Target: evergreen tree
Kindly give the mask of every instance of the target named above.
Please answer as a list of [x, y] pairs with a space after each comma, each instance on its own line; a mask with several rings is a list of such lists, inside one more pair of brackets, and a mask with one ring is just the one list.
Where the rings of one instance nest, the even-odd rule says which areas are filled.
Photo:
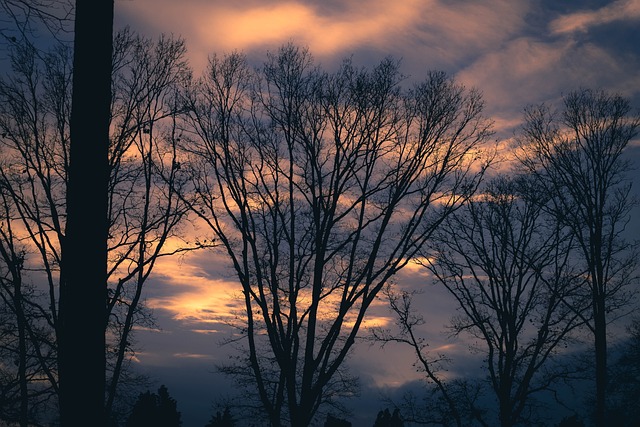
[[126, 423], [126, 427], [147, 427], [151, 426], [158, 427], [182, 427], [181, 414], [177, 409], [177, 401], [171, 397], [166, 386], [162, 385], [158, 390], [157, 394], [149, 391], [140, 394]]
[[157, 421], [156, 417], [157, 415], [157, 396], [149, 391], [140, 394], [126, 423], [126, 427], [134, 427], [155, 424]]
[[400, 415], [399, 409], [397, 407], [393, 412], [393, 414], [387, 409], [379, 411], [378, 413], [373, 427], [404, 427], [404, 424]]
[[227, 407], [222, 414], [218, 411], [214, 417], [212, 414], [211, 420], [204, 427], [235, 427], [235, 421], [232, 416], [228, 407]]
[[177, 409], [177, 404], [176, 400], [170, 397], [166, 386], [162, 385], [158, 390], [158, 414], [160, 418], [158, 426], [171, 427], [177, 427], [181, 426], [181, 413]]

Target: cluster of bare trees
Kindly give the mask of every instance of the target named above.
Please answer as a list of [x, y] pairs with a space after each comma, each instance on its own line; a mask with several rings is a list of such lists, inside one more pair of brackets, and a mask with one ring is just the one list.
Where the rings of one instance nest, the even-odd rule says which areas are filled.
[[559, 114], [543, 106], [527, 108], [518, 141], [519, 154], [514, 170], [481, 183], [492, 158], [486, 144], [491, 132], [479, 93], [464, 89], [442, 73], [429, 73], [424, 81], [406, 89], [396, 63], [386, 59], [371, 70], [358, 69], [348, 60], [333, 74], [316, 67], [307, 51], [289, 44], [270, 56], [262, 68], [249, 67], [241, 54], [212, 58], [206, 74], [185, 92], [185, 137], [178, 145], [185, 156], [184, 180], [191, 183], [192, 211], [209, 226], [227, 255], [241, 286], [245, 312], [238, 329], [243, 339], [237, 362], [220, 368], [257, 395], [253, 402], [272, 425], [309, 425], [322, 407], [339, 407], [340, 399], [354, 393], [354, 382], [344, 365], [373, 300], [411, 259], [420, 261], [459, 304], [460, 311], [451, 324], [454, 335], [470, 334], [486, 357], [487, 383], [498, 404], [496, 417], [476, 405], [482, 385], [443, 381], [415, 331], [423, 317], [411, 311], [409, 295], [386, 291], [400, 324], [399, 334], [379, 333], [377, 339], [410, 343], [429, 379], [436, 384], [444, 411], [439, 423], [513, 426], [531, 419], [535, 411], [535, 396], [575, 374], [576, 367], [558, 361], [570, 344], [578, 342], [585, 329], [594, 334], [597, 400], [595, 418], [599, 426], [604, 422], [606, 377], [606, 315], [626, 306], [635, 272], [635, 245], [623, 236], [633, 202], [624, 150], [637, 133], [640, 120], [631, 114], [628, 99], [587, 89], [569, 93]]
[[[497, 421], [491, 421], [478, 406], [477, 387], [457, 380], [446, 382], [438, 375], [446, 356], [430, 354], [416, 329], [425, 321], [411, 306], [411, 293], [387, 292], [399, 327], [395, 334], [378, 332], [377, 338], [384, 343], [392, 341], [406, 343], [414, 349], [419, 364], [445, 404], [428, 415], [442, 424], [447, 417], [460, 427], [474, 421], [482, 425], [514, 426], [531, 420], [535, 395], [551, 390], [555, 382], [572, 378], [578, 367], [554, 360], [554, 356], [571, 353], [567, 346], [580, 342], [585, 330], [591, 334], [594, 345], [595, 403], [594, 418], [597, 426], [605, 425], [607, 376], [607, 323], [626, 312], [637, 273], [637, 244], [625, 234], [635, 202], [631, 196], [630, 165], [624, 150], [639, 131], [640, 117], [632, 114], [629, 101], [619, 96], [591, 90], [579, 90], [565, 95], [563, 109], [556, 113], [544, 105], [526, 108], [523, 126], [518, 138], [518, 158], [512, 170], [488, 181], [474, 199], [445, 220], [423, 254], [422, 263], [432, 273], [435, 283], [447, 289], [460, 308], [450, 323], [452, 334], [468, 336], [483, 355], [489, 388], [497, 403]], [[414, 417], [425, 421], [423, 412]]]
[[[439, 397], [440, 412], [422, 421], [446, 425], [495, 424], [477, 400], [483, 385], [440, 376], [441, 356], [430, 355], [417, 329], [425, 321], [409, 294], [394, 290], [392, 279], [410, 262], [419, 261], [460, 306], [450, 326], [455, 335], [469, 334], [485, 357], [488, 387], [497, 402], [495, 418], [501, 426], [513, 426], [530, 418], [535, 396], [572, 372], [554, 359], [585, 330], [593, 333], [597, 396], [596, 425], [604, 425], [607, 378], [607, 324], [610, 314], [625, 305], [635, 272], [635, 246], [623, 237], [632, 204], [625, 149], [640, 127], [640, 118], [631, 114], [629, 102], [620, 96], [586, 90], [569, 93], [560, 114], [542, 106], [527, 109], [519, 139], [521, 151], [514, 171], [487, 180], [494, 154], [489, 144], [492, 131], [479, 91], [462, 87], [444, 73], [430, 71], [422, 81], [409, 85], [395, 60], [387, 58], [369, 70], [345, 60], [334, 73], [323, 70], [305, 49], [289, 44], [270, 54], [262, 67], [252, 67], [241, 53], [212, 56], [204, 76], [194, 80], [186, 61], [184, 41], [169, 36], [150, 41], [125, 29], [107, 40], [112, 18], [102, 20], [101, 63], [85, 64], [76, 55], [92, 48], [80, 34], [90, 34], [91, 19], [76, 27], [75, 60], [65, 46], [43, 54], [29, 44], [11, 43], [12, 72], [0, 82], [0, 419], [26, 425], [45, 422], [43, 414], [61, 414], [63, 426], [88, 422], [72, 410], [80, 403], [93, 415], [93, 426], [118, 417], [118, 399], [136, 379], [129, 365], [134, 353], [134, 327], [153, 321], [144, 307], [144, 288], [159, 258], [215, 245], [226, 254], [240, 289], [245, 311], [236, 319], [238, 359], [221, 368], [256, 398], [243, 400], [245, 411], [260, 414], [268, 425], [307, 426], [357, 392], [357, 379], [348, 373], [347, 360], [367, 320], [367, 312], [380, 295], [387, 296], [400, 328], [374, 333], [377, 340], [408, 343]], [[214, 238], [190, 246], [183, 238], [192, 219], [203, 223]], [[97, 65], [102, 72], [102, 93], [96, 94], [88, 75]], [[97, 96], [102, 110], [85, 109]], [[88, 381], [92, 386], [91, 398], [81, 396]], [[77, 367], [92, 362], [88, 375]], [[87, 178], [98, 186], [85, 191]]]

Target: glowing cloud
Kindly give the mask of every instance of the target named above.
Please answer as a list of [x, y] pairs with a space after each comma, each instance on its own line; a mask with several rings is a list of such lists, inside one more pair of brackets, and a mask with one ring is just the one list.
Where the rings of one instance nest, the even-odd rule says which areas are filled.
[[[157, 295], [147, 300], [147, 305], [153, 309], [160, 309], [169, 311], [174, 319], [189, 323], [219, 324], [224, 323], [225, 319], [233, 318], [235, 313], [242, 309], [241, 301], [234, 297], [238, 289], [237, 283], [214, 277], [199, 264], [204, 261], [194, 256], [193, 262], [180, 262], [176, 259], [166, 259], [155, 268], [156, 277], [171, 288], [165, 295]], [[200, 333], [213, 333], [216, 329], [200, 328], [193, 331]], [[212, 257], [211, 254], [201, 254], [209, 264], [213, 261], [206, 256]]]
[[207, 55], [235, 51], [251, 51], [276, 48], [289, 41], [307, 47], [314, 56], [333, 59], [350, 54], [361, 48], [377, 50], [385, 54], [395, 55], [420, 49], [422, 56], [410, 58], [411, 62], [428, 63], [429, 69], [439, 62], [454, 63], [469, 55], [475, 56], [481, 51], [492, 48], [508, 39], [524, 25], [523, 17], [530, 6], [523, 3], [493, 0], [480, 3], [409, 0], [397, 1], [376, 0], [323, 3], [299, 0], [274, 1], [216, 2], [201, 0], [178, 2], [171, 0], [138, 0], [120, 3], [116, 25], [128, 24], [136, 28], [153, 28], [156, 33], [169, 32], [186, 38], [191, 63], [197, 71], [205, 67]]
[[224, 49], [249, 49], [257, 46], [283, 43], [289, 40], [309, 46], [312, 52], [320, 55], [336, 53], [362, 43], [374, 41], [378, 42], [406, 26], [410, 26], [419, 15], [415, 13], [418, 6], [416, 0], [401, 2], [376, 1], [366, 7], [347, 11], [339, 15], [324, 15], [315, 7], [301, 3], [285, 2], [242, 10], [226, 8], [217, 10], [215, 14], [204, 17], [197, 23], [198, 39], [218, 40]]
[[636, 0], [617, 0], [595, 11], [589, 11], [579, 12], [563, 16], [551, 22], [550, 27], [552, 33], [557, 34], [570, 33], [580, 31], [586, 31], [590, 28], [596, 26], [611, 23], [616, 21], [640, 19], [640, 1]]

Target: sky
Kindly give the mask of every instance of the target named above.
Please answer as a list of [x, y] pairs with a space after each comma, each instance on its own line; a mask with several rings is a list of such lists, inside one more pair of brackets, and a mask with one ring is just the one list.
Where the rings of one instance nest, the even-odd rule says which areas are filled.
[[[115, 5], [115, 30], [128, 26], [139, 33], [154, 37], [164, 33], [185, 38], [189, 60], [197, 76], [205, 68], [209, 55], [243, 51], [252, 62], [260, 63], [267, 53], [289, 42], [308, 47], [316, 62], [329, 69], [347, 56], [362, 66], [372, 66], [388, 55], [401, 60], [401, 71], [410, 78], [421, 79], [430, 70], [443, 70], [467, 87], [482, 91], [487, 115], [495, 121], [496, 140], [507, 143], [521, 123], [523, 107], [534, 103], [557, 103], [565, 92], [584, 87], [617, 92], [631, 99], [634, 108], [640, 109], [640, 0], [597, 1], [427, 0], [228, 1], [214, 0], [116, 0]], [[219, 345], [231, 332], [222, 321], [233, 313], [237, 286], [225, 266], [225, 259], [217, 252], [201, 252], [187, 258], [162, 261], [147, 288], [147, 303], [154, 311], [158, 328], [138, 331], [139, 350], [135, 367], [168, 387], [182, 413], [184, 427], [201, 427], [211, 418], [214, 400], [232, 395], [231, 382], [215, 372], [215, 364], [226, 361], [232, 349]], [[419, 376], [412, 367], [413, 355], [401, 346], [376, 347], [361, 342], [350, 360], [351, 371], [360, 377], [363, 395], [352, 403], [354, 414], [350, 419], [355, 427], [373, 424], [377, 411], [385, 407], [383, 396], [395, 396], [414, 385]], [[421, 331], [430, 343], [430, 350], [445, 350], [456, 362], [451, 370], [461, 375], [473, 371], [474, 362], [465, 344], [448, 338], [443, 329], [454, 309], [448, 296], [429, 285], [429, 278], [418, 268], [407, 268], [395, 281], [406, 289], [424, 289], [421, 304], [427, 322]], [[370, 315], [393, 322], [384, 302], [375, 306]], [[638, 144], [636, 140], [629, 153], [638, 165]]]

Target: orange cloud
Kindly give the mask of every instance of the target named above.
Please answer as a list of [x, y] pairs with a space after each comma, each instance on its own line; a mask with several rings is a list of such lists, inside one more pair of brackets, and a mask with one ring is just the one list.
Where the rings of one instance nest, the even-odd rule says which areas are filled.
[[[150, 308], [167, 310], [172, 314], [174, 319], [192, 323], [221, 323], [234, 317], [234, 313], [242, 310], [241, 302], [235, 296], [238, 290], [238, 283], [213, 277], [195, 262], [182, 261], [176, 257], [164, 259], [156, 267], [155, 274], [171, 285], [172, 289], [169, 295], [156, 296], [148, 299], [147, 304]], [[212, 333], [211, 329], [197, 329], [193, 332]], [[213, 257], [210, 253], [202, 256]]]
[[[190, 331], [200, 334], [211, 334], [219, 332], [221, 324], [234, 323], [237, 317], [242, 318], [245, 309], [243, 300], [240, 295], [239, 283], [233, 281], [212, 277], [201, 265], [220, 265], [224, 264], [213, 253], [203, 253], [193, 258], [202, 257], [192, 262], [188, 259], [170, 258], [164, 259], [156, 266], [155, 275], [171, 286], [171, 291], [165, 295], [150, 297], [146, 304], [153, 309], [161, 309], [170, 312], [173, 318], [187, 325], [199, 325]], [[366, 317], [363, 327], [386, 327], [393, 321], [387, 314], [377, 315], [370, 311], [370, 315]], [[336, 303], [336, 297], [330, 296], [325, 299], [320, 316], [321, 320], [330, 320], [335, 317]], [[379, 300], [372, 302], [372, 309], [386, 307], [386, 302]], [[345, 318], [346, 326], [352, 326], [354, 313]], [[301, 299], [301, 306], [307, 302]], [[203, 264], [203, 259], [208, 261]]]
[[138, 0], [119, 4], [116, 25], [128, 24], [136, 28], [152, 28], [158, 33], [172, 33], [186, 38], [191, 63], [196, 70], [203, 70], [208, 55], [239, 50], [272, 49], [291, 41], [309, 48], [313, 55], [320, 57], [349, 55], [359, 48], [373, 48], [392, 55], [421, 50], [420, 58], [410, 59], [429, 63], [430, 68], [436, 61], [455, 62], [461, 59], [461, 51], [474, 55], [479, 51], [495, 47], [524, 25], [524, 16], [529, 5], [499, 0], [492, 0], [480, 3], [467, 2], [453, 3], [436, 0], [405, 0], [401, 1], [367, 0], [321, 4], [299, 0], [272, 1], [264, 2], [253, 1], [228, 3], [193, 0], [186, 2], [176, 2], [172, 0]]
[[314, 54], [324, 55], [343, 51], [357, 45], [369, 42], [380, 43], [390, 36], [415, 22], [418, 17], [419, 2], [415, 0], [400, 2], [379, 1], [368, 3], [366, 9], [356, 2], [357, 6], [338, 15], [327, 15], [310, 5], [294, 2], [285, 2], [242, 10], [227, 8], [218, 9], [213, 13], [198, 20], [197, 27], [197, 38], [203, 40], [213, 40], [225, 50], [248, 49], [258, 46], [284, 43], [291, 40], [309, 47]]
[[407, 264], [403, 269], [403, 273], [406, 275], [413, 275], [417, 278], [424, 279], [429, 278], [432, 276], [426, 266], [430, 263], [429, 258], [425, 257], [417, 257], [417, 258], [410, 260]]
[[640, 1], [636, 0], [617, 0], [595, 11], [589, 11], [579, 12], [563, 16], [554, 20], [550, 25], [552, 33], [557, 34], [570, 33], [580, 31], [585, 31], [594, 26], [602, 25], [617, 21], [627, 20], [640, 19]]

